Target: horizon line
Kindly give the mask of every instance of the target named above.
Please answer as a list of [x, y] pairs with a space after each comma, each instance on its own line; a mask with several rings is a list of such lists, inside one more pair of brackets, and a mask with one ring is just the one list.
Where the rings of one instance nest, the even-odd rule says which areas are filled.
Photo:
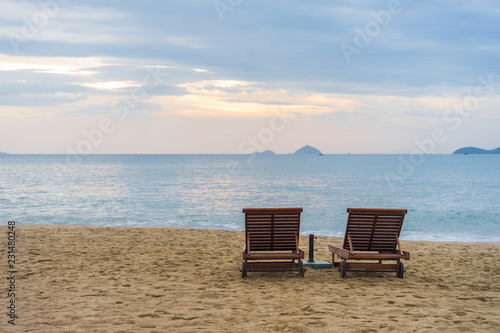
[[[11, 156], [18, 155], [49, 155], [72, 156], [88, 156], [111, 155], [224, 155], [241, 156], [260, 155], [265, 156], [282, 155], [313, 156], [336, 155], [415, 155], [415, 153], [332, 153], [310, 154], [281, 153], [265, 154], [261, 152], [256, 152], [248, 154], [230, 153], [103, 153], [81, 154], [55, 153], [10, 153], [0, 152], [0, 156], [11, 155]], [[469, 154], [440, 153], [426, 153], [422, 152], [417, 155], [471, 155]], [[495, 154], [477, 154], [480, 155], [497, 155]]]

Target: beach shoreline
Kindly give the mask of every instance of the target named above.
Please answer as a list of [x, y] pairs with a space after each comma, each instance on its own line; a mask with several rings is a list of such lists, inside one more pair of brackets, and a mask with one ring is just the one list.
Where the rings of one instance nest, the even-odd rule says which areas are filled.
[[[381, 332], [400, 331], [404, 332], [463, 331], [498, 331], [500, 318], [500, 243], [479, 243], [402, 241], [403, 249], [411, 251], [411, 260], [405, 262], [406, 273], [404, 280], [391, 273], [349, 273], [343, 280], [336, 269], [317, 270], [309, 269], [303, 279], [293, 272], [249, 273], [245, 280], [240, 277], [244, 231], [141, 227], [115, 227], [56, 225], [16, 225], [16, 329], [25, 332], [77, 332], [81, 331], [106, 332], [245, 332], [249, 331], [270, 332]], [[332, 261], [326, 245], [341, 243], [341, 238], [317, 236], [315, 259]], [[7, 258], [7, 229], [5, 225], [0, 250], [2, 257]], [[308, 235], [301, 235], [300, 246], [308, 253]], [[6, 281], [1, 287], [6, 305], [8, 289]], [[0, 325], [9, 328], [6, 315]]]

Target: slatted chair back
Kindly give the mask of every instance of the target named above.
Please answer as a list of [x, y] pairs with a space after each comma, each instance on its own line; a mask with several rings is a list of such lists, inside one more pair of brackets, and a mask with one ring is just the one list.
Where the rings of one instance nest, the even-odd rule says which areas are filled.
[[298, 244], [300, 225], [300, 215], [303, 208], [246, 208], [242, 210], [245, 215], [245, 231], [246, 247], [247, 251], [275, 251], [282, 252], [286, 251], [299, 252]]
[[[407, 209], [380, 209], [358, 208], [348, 208], [347, 211], [349, 213], [343, 247], [351, 251], [368, 251], [391, 252], [395, 252], [398, 244], [398, 238], [400, 234], [405, 214], [407, 213]], [[352, 249], [349, 240], [349, 234], [351, 239]]]

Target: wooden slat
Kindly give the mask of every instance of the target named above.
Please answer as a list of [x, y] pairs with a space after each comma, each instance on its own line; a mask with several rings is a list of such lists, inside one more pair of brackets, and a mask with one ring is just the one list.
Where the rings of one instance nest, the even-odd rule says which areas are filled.
[[361, 214], [369, 214], [367, 215], [374, 214], [391, 214], [391, 215], [403, 213], [407, 213], [407, 209], [390, 209], [370, 208], [347, 208], [347, 212]]
[[247, 271], [288, 271], [292, 270], [294, 271], [299, 269], [299, 264], [294, 262], [247, 262]]
[[247, 260], [273, 260], [284, 259], [282, 260], [291, 259], [299, 259], [300, 255], [296, 253], [250, 253], [245, 256], [246, 261]]
[[369, 263], [365, 263], [347, 262], [346, 265], [346, 270], [349, 271], [365, 271], [386, 272], [394, 272], [398, 269], [396, 264], [385, 264]]
[[355, 253], [348, 259], [359, 260], [389, 260], [404, 259], [404, 254], [400, 254], [399, 252], [395, 253]]
[[[358, 208], [348, 208], [347, 211], [349, 214], [346, 230], [346, 234], [350, 234], [352, 239], [352, 246], [355, 251], [386, 250], [396, 250], [397, 243], [395, 235], [399, 235], [404, 217], [407, 211], [402, 209], [380, 209]], [[344, 240], [344, 248], [351, 249], [346, 235]]]
[[[299, 260], [304, 258], [304, 252], [298, 248], [298, 238], [300, 226], [300, 214], [303, 208], [244, 208], [242, 213], [245, 213], [245, 231], [247, 242], [246, 248], [253, 250], [244, 252], [244, 260], [284, 260], [297, 259]], [[252, 270], [298, 270], [298, 263], [291, 263], [247, 262], [247, 269]]]
[[243, 208], [242, 212], [245, 213], [250, 213], [259, 214], [257, 213], [263, 214], [271, 212], [274, 213], [294, 213], [301, 212], [304, 210], [301, 208], [296, 207], [298, 208]]

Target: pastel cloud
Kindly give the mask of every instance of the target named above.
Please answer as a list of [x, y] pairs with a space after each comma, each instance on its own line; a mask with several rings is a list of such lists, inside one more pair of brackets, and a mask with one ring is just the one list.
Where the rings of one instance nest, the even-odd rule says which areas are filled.
[[[314, 142], [325, 153], [345, 152], [343, 146], [354, 152], [411, 152], [415, 138], [427, 135], [433, 128], [447, 126], [442, 114], [462, 101], [465, 96], [473, 96], [481, 75], [491, 75], [494, 92], [464, 119], [461, 126], [438, 151], [448, 152], [463, 144], [495, 148], [494, 142], [500, 142], [500, 120], [497, 111], [500, 71], [498, 64], [500, 53], [500, 12], [493, 2], [483, 2], [479, 5], [463, 0], [452, 3], [400, 1], [401, 9], [377, 34], [371, 34], [370, 42], [347, 62], [339, 47], [341, 43], [354, 43], [356, 31], [362, 31], [390, 2], [272, 1], [256, 0], [242, 2], [225, 13], [222, 21], [210, 2], [198, 0], [145, 3], [132, 2], [108, 3], [92, 0], [81, 3], [62, 1], [60, 7], [47, 11], [39, 1], [4, 0], [0, 17], [0, 151], [59, 153], [65, 142], [58, 143], [55, 135], [45, 141], [43, 133], [67, 133], [59, 139], [65, 141], [102, 117], [112, 115], [112, 103], [138, 95], [143, 95], [131, 110], [128, 122], [122, 124], [108, 143], [96, 148], [96, 152], [221, 152], [230, 153], [248, 133], [256, 133], [269, 117], [284, 112], [294, 117], [295, 123], [273, 143], [276, 151], [287, 152], [290, 146]], [[152, 67], [169, 73], [161, 83], [143, 81]], [[143, 132], [155, 133], [154, 140], [144, 142]], [[173, 141], [180, 145], [165, 148], [161, 143]], [[205, 135], [201, 138], [190, 132], [191, 127]], [[48, 18], [40, 24], [35, 23], [44, 15]], [[18, 45], [13, 44], [13, 38], [19, 38]]]

